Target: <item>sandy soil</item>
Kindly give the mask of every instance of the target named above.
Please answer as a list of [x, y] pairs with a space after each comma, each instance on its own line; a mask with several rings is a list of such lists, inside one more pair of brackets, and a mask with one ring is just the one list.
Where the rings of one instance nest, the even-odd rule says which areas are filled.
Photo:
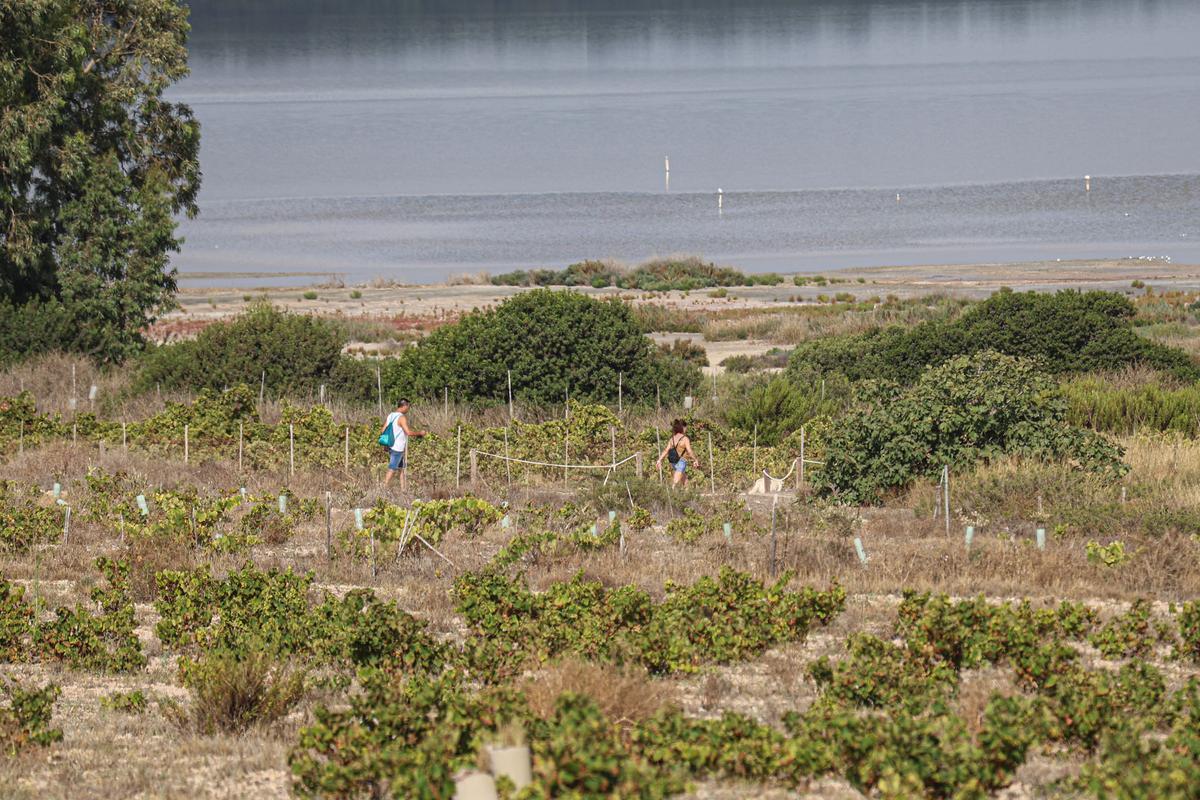
[[[1129, 290], [1131, 282], [1138, 279], [1157, 289], [1200, 290], [1200, 265], [1181, 265], [1128, 259], [1124, 260], [915, 266], [856, 269], [826, 272], [825, 277], [840, 281], [830, 286], [796, 286], [789, 282], [775, 287], [740, 287], [729, 289], [729, 298], [709, 298], [707, 290], [656, 293], [584, 288], [578, 290], [598, 297], [619, 296], [633, 301], [698, 309], [767, 308], [793, 298], [815, 300], [819, 295], [845, 291], [864, 297], [892, 294], [902, 297], [941, 293], [970, 297], [985, 297], [1004, 286], [1020, 290], [1050, 291], [1064, 288]], [[374, 317], [443, 317], [493, 305], [526, 289], [483, 284], [399, 286], [317, 286], [280, 288], [266, 276], [256, 288], [213, 287], [180, 289], [179, 298], [182, 309], [167, 316], [166, 321], [214, 319], [239, 312], [249, 299], [264, 298], [286, 308], [311, 313]], [[302, 296], [305, 291], [316, 291], [317, 299], [307, 300]], [[351, 292], [361, 292], [360, 298], [351, 298]]]

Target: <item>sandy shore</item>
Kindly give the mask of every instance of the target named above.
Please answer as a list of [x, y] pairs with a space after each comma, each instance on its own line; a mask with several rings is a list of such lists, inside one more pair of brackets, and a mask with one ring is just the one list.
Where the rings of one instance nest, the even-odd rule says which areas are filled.
[[[1017, 290], [1100, 289], [1132, 292], [1131, 283], [1137, 279], [1158, 290], [1200, 290], [1200, 265], [1179, 265], [1153, 261], [1117, 260], [1113, 261], [1087, 261], [914, 266], [853, 269], [825, 272], [825, 277], [839, 281], [828, 286], [795, 286], [789, 281], [776, 287], [739, 287], [729, 289], [727, 298], [711, 298], [707, 290], [652, 293], [613, 289], [578, 289], [593, 296], [619, 296], [638, 303], [651, 303], [698, 309], [766, 308], [793, 299], [813, 300], [846, 291], [861, 299], [892, 294], [903, 298], [938, 293], [982, 299], [1005, 285]], [[406, 286], [272, 286], [270, 273], [248, 275], [230, 275], [230, 279], [252, 277], [262, 282], [253, 288], [227, 287], [182, 288], [179, 293], [181, 309], [165, 317], [165, 323], [198, 323], [235, 314], [246, 307], [247, 299], [264, 298], [279, 306], [306, 313], [337, 314], [354, 317], [404, 317], [435, 319], [493, 305], [526, 289], [485, 284], [441, 284]], [[304, 292], [316, 292], [316, 299], [304, 299]]]

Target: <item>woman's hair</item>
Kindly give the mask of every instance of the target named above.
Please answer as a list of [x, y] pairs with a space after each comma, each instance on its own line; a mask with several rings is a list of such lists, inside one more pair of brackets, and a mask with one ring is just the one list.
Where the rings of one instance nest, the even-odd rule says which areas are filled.
[[680, 419], [675, 419], [672, 423], [672, 430], [673, 434], [680, 434], [684, 433], [686, 426], [686, 422]]

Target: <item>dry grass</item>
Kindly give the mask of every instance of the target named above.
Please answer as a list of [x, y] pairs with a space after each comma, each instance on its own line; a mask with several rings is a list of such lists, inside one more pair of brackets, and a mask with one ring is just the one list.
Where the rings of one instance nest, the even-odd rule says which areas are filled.
[[544, 719], [552, 716], [557, 698], [564, 692], [571, 692], [590, 696], [605, 715], [618, 724], [626, 725], [647, 719], [663, 707], [677, 702], [671, 684], [651, 679], [644, 668], [631, 665], [617, 665], [594, 663], [572, 658], [566, 658], [542, 668], [525, 679], [522, 688], [533, 712]]

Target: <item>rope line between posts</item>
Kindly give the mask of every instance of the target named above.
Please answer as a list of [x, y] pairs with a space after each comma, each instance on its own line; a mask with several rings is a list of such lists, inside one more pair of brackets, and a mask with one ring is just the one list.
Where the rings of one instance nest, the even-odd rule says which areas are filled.
[[480, 450], [475, 451], [477, 456], [485, 456], [515, 463], [537, 466], [550, 467], [558, 469], [598, 469], [611, 470], [637, 458], [637, 454], [633, 454], [619, 461], [609, 464], [574, 464], [552, 463], [522, 459], [495, 454]]
[[[764, 468], [761, 473], [767, 478], [773, 481], [785, 481], [795, 473], [796, 467], [801, 459], [794, 459], [789, 470], [784, 476], [780, 477], [773, 476]], [[805, 464], [823, 465], [825, 462], [808, 459], [804, 459]]]

